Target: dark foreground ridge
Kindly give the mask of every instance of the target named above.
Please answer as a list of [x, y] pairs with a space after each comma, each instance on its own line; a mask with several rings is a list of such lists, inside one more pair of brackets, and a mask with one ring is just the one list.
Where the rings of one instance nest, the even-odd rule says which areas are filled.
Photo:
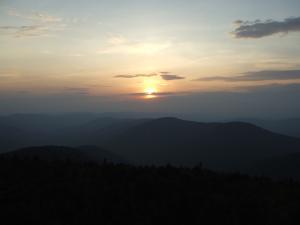
[[105, 160], [109, 162], [118, 163], [128, 163], [126, 160], [116, 154], [113, 153], [96, 146], [85, 145], [85, 146], [72, 147], [60, 146], [34, 146], [15, 150], [10, 152], [2, 153], [1, 156], [5, 158], [18, 157], [19, 159], [38, 158], [47, 161], [68, 160], [76, 162], [91, 162], [100, 163]]
[[157, 167], [148, 166], [138, 167], [122, 164], [74, 162], [68, 160], [46, 161], [36, 158], [20, 159], [16, 155], [11, 157], [0, 156], [0, 193], [1, 223], [7, 225], [35, 224], [54, 225], [129, 224], [138, 225], [159, 224], [170, 225], [174, 224], [237, 225], [270, 224], [275, 225], [300, 224], [300, 184], [290, 180], [278, 182], [267, 178], [251, 177], [246, 175], [217, 173], [204, 169], [200, 165], [193, 168], [178, 168], [169, 166]]

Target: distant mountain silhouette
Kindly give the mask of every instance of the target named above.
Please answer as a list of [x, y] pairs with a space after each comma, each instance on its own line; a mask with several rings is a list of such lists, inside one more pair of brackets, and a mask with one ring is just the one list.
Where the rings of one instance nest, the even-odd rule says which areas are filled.
[[[47, 145], [64, 144], [59, 142], [56, 138], [58, 133], [67, 128], [78, 126], [89, 122], [98, 117], [94, 114], [75, 114], [70, 113], [65, 115], [64, 114], [58, 115], [36, 114], [16, 114], [5, 116], [0, 116], [0, 152], [4, 152], [18, 148], [40, 145]], [[69, 134], [65, 133], [66, 137]]]
[[125, 131], [126, 130], [138, 124], [148, 121], [148, 119], [124, 119], [105, 117], [97, 117], [97, 114], [73, 114], [61, 115], [27, 114], [15, 114], [17, 115], [5, 116], [0, 117], [0, 152], [5, 152], [18, 148], [43, 145], [60, 145], [67, 146], [90, 145], [101, 145], [106, 140]]
[[30, 138], [28, 134], [28, 133], [21, 129], [12, 125], [5, 123], [4, 122], [0, 120], [0, 152], [6, 151], [7, 149], [11, 148], [15, 148], [19, 147], [23, 145], [24, 146], [30, 142], [29, 140]]
[[296, 137], [300, 138], [300, 118], [296, 118], [292, 119], [274, 120], [250, 119], [243, 119], [243, 121], [249, 122], [258, 126], [262, 127], [271, 131], [283, 134], [290, 136]]
[[6, 157], [17, 157], [20, 159], [30, 158], [28, 159], [37, 158], [43, 160], [55, 161], [56, 160], [68, 160], [78, 162], [89, 162], [89, 161], [101, 163], [105, 160], [108, 162], [121, 163], [126, 163], [126, 160], [119, 156], [108, 151], [102, 149], [96, 146], [82, 146], [75, 148], [60, 146], [39, 146], [33, 147], [24, 148], [9, 152], [1, 154], [1, 156]]
[[101, 154], [107, 156], [103, 149], [90, 151], [93, 145], [108, 149], [110, 154], [118, 153], [111, 157], [122, 156], [131, 162], [143, 164], [167, 164], [192, 166], [201, 162], [207, 167], [214, 169], [227, 169], [240, 170], [252, 168], [255, 161], [287, 154], [300, 152], [300, 139], [277, 134], [248, 123], [242, 122], [216, 123], [204, 123], [182, 120], [175, 118], [147, 119], [125, 119], [105, 117], [99, 117], [95, 114], [45, 115], [25, 115], [0, 116], [0, 152], [5, 152], [20, 148], [35, 146], [69, 146], [79, 151], [78, 146], [88, 146], [89, 157], [102, 159]]
[[114, 136], [118, 135], [135, 126], [143, 123], [150, 120], [148, 119], [125, 119], [111, 118], [98, 118], [83, 124], [76, 126], [68, 127], [64, 129], [58, 131], [53, 134], [51, 138], [52, 142], [57, 142], [61, 144], [74, 145], [90, 144], [94, 145], [98, 145], [109, 139]]
[[136, 126], [128, 130], [124, 133], [112, 139], [106, 146], [118, 153], [123, 155], [136, 162], [150, 164], [154, 163], [159, 164], [171, 163], [177, 165], [195, 165], [200, 162], [211, 168], [218, 169], [239, 169], [244, 166], [264, 157], [300, 151], [300, 139], [290, 137], [274, 133], [248, 123], [237, 122], [225, 123], [203, 123], [187, 121], [174, 118], [163, 118], [146, 122]]
[[41, 134], [39, 133], [47, 133], [68, 127], [71, 127], [87, 123], [97, 118], [98, 116], [94, 114], [84, 113], [73, 113], [75, 114], [69, 113], [71, 114], [60, 114], [56, 115], [40, 114], [15, 114], [7, 116], [0, 116], [0, 124], [4, 124], [16, 127], [27, 131], [28, 132]]

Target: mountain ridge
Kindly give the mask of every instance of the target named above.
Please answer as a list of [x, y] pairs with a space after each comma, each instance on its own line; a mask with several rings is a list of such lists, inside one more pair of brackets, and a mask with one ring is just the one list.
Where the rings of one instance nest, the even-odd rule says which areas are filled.
[[204, 123], [189, 121], [168, 117], [154, 120], [141, 124], [112, 139], [107, 145], [107, 147], [122, 155], [126, 155], [138, 162], [143, 163], [173, 163], [179, 165], [192, 165], [197, 164], [200, 159], [209, 164], [208, 161], [215, 160], [214, 167], [222, 161], [230, 160], [231, 163], [234, 160], [243, 162], [248, 161], [247, 158], [254, 160], [263, 157], [284, 153], [290, 153], [299, 151], [300, 147], [300, 139], [274, 133], [264, 129], [248, 123], [239, 122], [221, 123]]

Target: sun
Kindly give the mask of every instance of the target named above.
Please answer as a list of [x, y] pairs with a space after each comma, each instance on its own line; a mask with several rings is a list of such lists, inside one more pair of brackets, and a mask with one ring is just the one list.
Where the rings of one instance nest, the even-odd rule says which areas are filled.
[[149, 88], [146, 88], [144, 92], [145, 92], [145, 97], [143, 98], [148, 99], [152, 99], [158, 97], [155, 95], [157, 92], [156, 88], [152, 87], [147, 87]]
[[158, 91], [153, 87], [149, 87], [145, 89], [145, 94], [148, 95], [153, 95]]
[[159, 89], [158, 91], [157, 87], [159, 84], [159, 80], [151, 78], [152, 79], [145, 79], [143, 83], [143, 94], [144, 94], [143, 98], [146, 99], [152, 99], [158, 97]]

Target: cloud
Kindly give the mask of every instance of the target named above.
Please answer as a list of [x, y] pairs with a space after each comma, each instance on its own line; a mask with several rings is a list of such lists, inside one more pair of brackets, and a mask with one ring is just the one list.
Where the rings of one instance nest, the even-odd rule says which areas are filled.
[[171, 81], [172, 80], [179, 80], [184, 79], [186, 78], [181, 76], [175, 75], [166, 74], [162, 74], [160, 75], [163, 80]]
[[48, 14], [44, 13], [37, 12], [33, 12], [25, 14], [20, 12], [15, 9], [11, 9], [8, 11], [8, 15], [31, 21], [34, 24], [28, 25], [10, 25], [0, 26], [0, 35], [7, 35], [12, 36], [16, 38], [26, 37], [47, 36], [50, 34], [48, 33], [64, 30], [64, 29], [66, 25], [62, 23], [62, 19], [58, 17], [52, 16]]
[[151, 73], [153, 74], [142, 74], [128, 75], [119, 75], [113, 76], [116, 78], [131, 78], [146, 77], [150, 77], [157, 76], [157, 74], [155, 73]]
[[4, 75], [0, 74], [0, 80], [6, 80], [12, 78], [8, 75]]
[[226, 81], [230, 82], [247, 81], [258, 81], [279, 80], [291, 80], [300, 79], [300, 70], [277, 70], [279, 71], [273, 70], [275, 71], [269, 70], [271, 71], [265, 71], [247, 72], [239, 76], [229, 77], [216, 76], [212, 77], [206, 77], [197, 79], [194, 81]]
[[67, 54], [67, 56], [72, 57], [82, 57], [85, 55], [81, 53], [69, 53], [71, 54]]
[[172, 43], [168, 42], [164, 42], [160, 43], [156, 42], [150, 42], [132, 41], [122, 36], [118, 35], [112, 35], [108, 38], [107, 42], [108, 46], [104, 48], [97, 51], [98, 54], [146, 54], [148, 55], [155, 54], [164, 50], [170, 47]]
[[89, 93], [89, 88], [78, 88], [74, 87], [76, 88], [66, 88], [65, 87], [64, 92], [68, 92], [73, 94], [84, 95], [88, 95]]
[[19, 12], [18, 10], [14, 9], [10, 9], [7, 14], [11, 16], [14, 16], [19, 18], [26, 19], [34, 21], [41, 23], [54, 23], [61, 22], [62, 20], [62, 18], [50, 15], [46, 13], [39, 12], [33, 11], [35, 12], [25, 13]]
[[267, 36], [269, 36], [280, 33], [284, 33], [286, 34], [290, 32], [300, 32], [300, 17], [297, 17], [293, 18], [288, 18], [282, 21], [278, 21], [268, 20], [265, 21], [257, 20], [253, 22], [239, 20], [235, 21], [235, 23], [238, 27], [230, 34], [233, 34], [235, 38], [261, 38]]
[[116, 36], [112, 36], [108, 39], [108, 43], [112, 45], [121, 45], [127, 42], [127, 39], [121, 36], [118, 36], [114, 35]]
[[[182, 95], [193, 94], [190, 92], [159, 92], [152, 94], [157, 97], [161, 97], [174, 96], [178, 96]], [[126, 95], [132, 96], [143, 97], [149, 95], [147, 94], [142, 92], [140, 93], [132, 93]]]
[[[267, 93], [272, 96], [272, 94], [278, 93], [282, 93], [289, 94], [291, 98], [294, 97], [298, 98], [299, 96], [300, 98], [300, 83], [284, 84], [277, 83], [273, 83], [271, 84], [259, 85], [255, 85], [244, 87], [243, 87], [247, 92], [259, 94], [260, 93]], [[296, 105], [300, 106], [299, 104]]]
[[5, 71], [1, 72], [3, 71], [0, 71], [0, 81], [3, 81], [10, 80], [18, 78], [18, 76], [19, 74], [15, 72]]
[[51, 32], [53, 32], [60, 31], [64, 29], [64, 26], [50, 27], [52, 26], [42, 25], [28, 25], [23, 26], [0, 26], [0, 35], [7, 35], [15, 37], [15, 38], [30, 37], [49, 36]]
[[131, 75], [129, 74], [117, 75], [113, 77], [118, 78], [129, 78], [127, 79], [131, 78], [146, 77], [152, 77], [160, 75], [162, 79], [167, 81], [178, 80], [184, 79], [186, 78], [181, 76], [168, 74], [171, 72], [161, 72], [159, 73], [143, 74], [137, 74]]
[[50, 28], [46, 26], [36, 25], [32, 25], [28, 26], [0, 26], [0, 34], [5, 35], [11, 35], [17, 38], [22, 37], [26, 37], [41, 36], [46, 35], [50, 29]]

